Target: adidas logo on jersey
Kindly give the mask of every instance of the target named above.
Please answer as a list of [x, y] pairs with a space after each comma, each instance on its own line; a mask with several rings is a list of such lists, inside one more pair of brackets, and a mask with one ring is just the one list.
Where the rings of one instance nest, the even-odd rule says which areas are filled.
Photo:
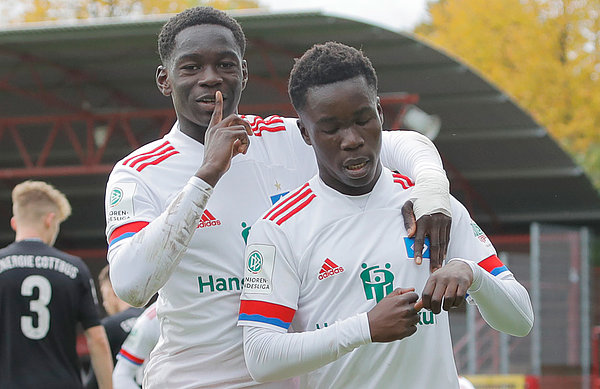
[[208, 210], [206, 208], [201, 218], [201, 220], [197, 228], [202, 228], [216, 226], [221, 225], [221, 224], [220, 220], [216, 219]]
[[321, 280], [325, 279], [336, 274], [338, 274], [344, 271], [344, 268], [336, 264], [328, 258], [324, 260], [324, 262], [319, 273], [318, 279]]

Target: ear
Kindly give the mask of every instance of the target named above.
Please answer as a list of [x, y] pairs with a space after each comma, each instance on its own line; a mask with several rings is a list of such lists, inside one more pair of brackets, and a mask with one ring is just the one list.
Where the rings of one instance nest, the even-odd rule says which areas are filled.
[[12, 218], [11, 216], [10, 223], [12, 230], [16, 232], [17, 230], [17, 222], [15, 217], [13, 216]]
[[242, 90], [244, 90], [247, 84], [249, 75], [247, 62], [244, 58], [244, 60], [242, 60]]
[[53, 212], [48, 212], [44, 218], [44, 227], [47, 229], [51, 228], [56, 218], [56, 214]]
[[171, 84], [168, 75], [168, 71], [166, 67], [162, 65], [158, 65], [156, 72], [156, 82], [157, 86], [161, 93], [165, 96], [170, 96], [172, 92]]
[[384, 119], [383, 110], [381, 105], [380, 102], [380, 98], [381, 97], [377, 96], [377, 108], [378, 114], [382, 125], [383, 127]]
[[309, 136], [308, 132], [301, 119], [298, 119], [297, 122], [298, 127], [301, 133], [303, 139], [307, 145], [312, 146], [312, 143]]

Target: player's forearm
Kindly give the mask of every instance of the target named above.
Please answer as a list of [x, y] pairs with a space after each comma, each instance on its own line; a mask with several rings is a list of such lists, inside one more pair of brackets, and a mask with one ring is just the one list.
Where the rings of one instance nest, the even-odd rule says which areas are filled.
[[408, 175], [415, 180], [415, 186], [412, 193], [413, 208], [416, 218], [438, 212], [450, 216], [449, 183], [445, 173], [439, 153], [433, 143], [426, 137], [416, 132], [410, 131], [383, 131], [383, 137], [381, 159], [384, 166]]
[[259, 382], [282, 380], [312, 371], [334, 361], [358, 347], [371, 342], [367, 315], [364, 313], [344, 320], [327, 327], [313, 331], [298, 333], [282, 333], [269, 329], [254, 327], [244, 327], [244, 349], [247, 366], [252, 377]]
[[212, 191], [208, 185], [197, 178], [193, 177], [162, 214], [132, 237], [119, 242], [117, 246], [109, 250], [108, 257], [110, 265], [110, 275], [114, 290], [121, 299], [135, 306], [142, 306], [166, 283], [180, 261], [197, 227]]
[[112, 379], [113, 363], [109, 343], [103, 326], [95, 326], [87, 329], [85, 333], [92, 365], [98, 384], [99, 389], [112, 389]]
[[113, 381], [115, 388], [122, 389], [138, 389], [141, 387], [135, 382], [135, 377], [140, 366], [134, 364], [126, 360], [119, 359], [116, 365], [112, 375]]
[[530, 331], [533, 326], [534, 319], [532, 305], [527, 290], [512, 276], [505, 278], [499, 278], [492, 275], [473, 262], [464, 261], [470, 265], [473, 271], [474, 276], [474, 280], [468, 292], [471, 298], [475, 301], [482, 316], [491, 327], [497, 330], [516, 336], [526, 336]]

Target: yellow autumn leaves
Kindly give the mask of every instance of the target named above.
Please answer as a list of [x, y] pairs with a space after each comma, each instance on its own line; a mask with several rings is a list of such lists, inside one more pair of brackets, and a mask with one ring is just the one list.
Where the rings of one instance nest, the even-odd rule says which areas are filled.
[[584, 167], [598, 188], [600, 188], [600, 0], [442, 0], [429, 5], [431, 20], [417, 27], [415, 33], [466, 62], [510, 95], [539, 121]]

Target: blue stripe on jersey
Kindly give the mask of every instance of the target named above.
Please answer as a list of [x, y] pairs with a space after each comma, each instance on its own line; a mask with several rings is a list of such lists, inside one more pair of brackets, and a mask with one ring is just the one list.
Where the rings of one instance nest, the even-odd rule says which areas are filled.
[[117, 242], [123, 239], [128, 238], [136, 234], [135, 232], [128, 232], [119, 236], [114, 239], [109, 243], [109, 247], [116, 243]]
[[508, 271], [508, 268], [506, 266], [502, 266], [494, 269], [490, 272], [492, 275], [496, 276], [501, 273], [505, 271]]
[[262, 315], [256, 314], [251, 314], [239, 313], [239, 321], [252, 321], [264, 323], [274, 325], [287, 330], [289, 328], [290, 324], [279, 319], [275, 318], [266, 317]]
[[128, 355], [121, 350], [118, 355], [118, 356], [123, 358], [137, 366], [141, 366], [143, 364], [143, 360], [135, 358], [135, 357]]

